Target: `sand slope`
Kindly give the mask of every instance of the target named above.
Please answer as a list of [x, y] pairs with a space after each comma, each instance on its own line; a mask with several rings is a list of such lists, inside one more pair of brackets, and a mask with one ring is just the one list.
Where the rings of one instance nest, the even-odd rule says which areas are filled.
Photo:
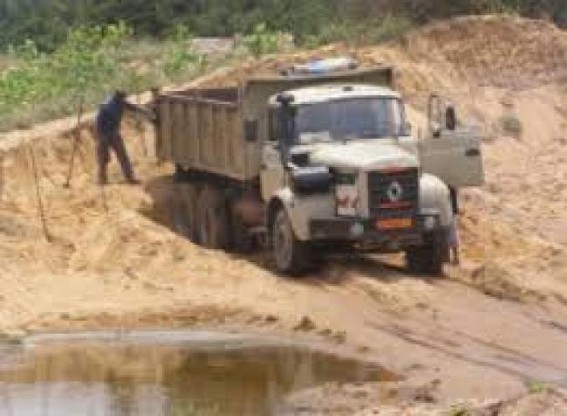
[[[399, 258], [332, 261], [322, 273], [297, 281], [274, 276], [269, 259], [260, 254], [246, 258], [196, 247], [168, 230], [168, 208], [174, 188], [169, 183], [170, 166], [157, 166], [152, 154], [152, 136], [148, 125], [143, 132], [133, 124], [124, 129], [130, 151], [145, 187], [124, 186], [114, 163], [111, 178], [114, 184], [102, 190], [93, 184], [93, 149], [88, 126], [84, 128], [71, 188], [64, 187], [72, 143], [72, 118], [1, 137], [2, 177], [0, 212], [0, 329], [27, 330], [151, 326], [243, 326], [257, 330], [319, 338], [365, 354], [417, 380], [443, 380], [434, 390], [450, 397], [500, 397], [520, 392], [524, 379], [539, 379], [560, 384], [567, 384], [566, 326], [567, 318], [567, 218], [565, 211], [567, 204], [567, 83], [567, 35], [547, 23], [513, 18], [490, 17], [461, 19], [428, 27], [395, 44], [357, 49], [334, 45], [314, 51], [271, 57], [219, 71], [197, 83], [210, 86], [238, 82], [245, 74], [268, 72], [309, 58], [351, 53], [367, 65], [385, 62], [397, 66], [399, 86], [411, 105], [415, 129], [423, 128], [423, 109], [428, 91], [437, 90], [454, 98], [464, 118], [483, 127], [488, 185], [463, 193], [462, 230], [465, 260], [463, 268], [447, 270], [448, 279], [431, 281], [408, 275], [400, 266]], [[45, 241], [39, 221], [32, 165], [34, 155], [51, 241]], [[501, 117], [517, 117], [523, 129], [518, 136], [502, 130]]]

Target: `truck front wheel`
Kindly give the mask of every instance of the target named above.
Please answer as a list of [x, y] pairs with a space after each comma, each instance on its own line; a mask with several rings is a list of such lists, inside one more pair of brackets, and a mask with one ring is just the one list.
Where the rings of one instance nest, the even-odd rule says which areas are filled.
[[414, 273], [438, 276], [442, 274], [443, 270], [443, 265], [448, 261], [449, 257], [448, 230], [438, 230], [440, 231], [424, 235], [424, 244], [421, 246], [412, 247], [406, 250], [406, 260], [409, 270]]
[[294, 275], [298, 275], [306, 271], [309, 265], [310, 255], [309, 244], [299, 241], [294, 234], [290, 220], [285, 210], [282, 208], [277, 212], [273, 222], [271, 231], [272, 247], [274, 257], [278, 271], [285, 274]]

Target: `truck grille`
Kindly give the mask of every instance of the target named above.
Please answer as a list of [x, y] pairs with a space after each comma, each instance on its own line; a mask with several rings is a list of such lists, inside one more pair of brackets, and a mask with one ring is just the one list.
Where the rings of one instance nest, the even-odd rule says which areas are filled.
[[414, 217], [418, 212], [419, 194], [418, 169], [408, 169], [387, 171], [373, 172], [368, 173], [369, 207], [369, 213], [371, 218], [385, 219], [389, 218]]

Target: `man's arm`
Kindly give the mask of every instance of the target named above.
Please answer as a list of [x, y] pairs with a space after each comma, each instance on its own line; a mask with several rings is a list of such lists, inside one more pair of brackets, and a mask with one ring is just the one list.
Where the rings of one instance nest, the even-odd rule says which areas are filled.
[[146, 107], [141, 105], [137, 105], [129, 102], [128, 101], [124, 101], [124, 108], [129, 111], [134, 113], [139, 114], [146, 118], [152, 122], [156, 122], [156, 116], [154, 112]]

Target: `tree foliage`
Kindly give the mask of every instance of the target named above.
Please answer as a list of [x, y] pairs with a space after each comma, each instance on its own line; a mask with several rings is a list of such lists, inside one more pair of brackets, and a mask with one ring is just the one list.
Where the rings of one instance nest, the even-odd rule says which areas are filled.
[[174, 35], [153, 48], [151, 56], [146, 63], [139, 57], [126, 56], [131, 50], [133, 30], [123, 22], [102, 26], [85, 26], [69, 30], [64, 40], [52, 52], [43, 52], [34, 41], [29, 39], [18, 45], [9, 47], [9, 53], [15, 64], [0, 73], [0, 130], [18, 127], [72, 113], [80, 102], [90, 108], [98, 103], [111, 91], [118, 88], [133, 92], [176, 81], [181, 77], [190, 77], [203, 71], [206, 63], [203, 57], [192, 49], [188, 29], [178, 25]]
[[239, 33], [249, 52], [255, 55], [277, 52], [281, 40], [292, 34], [297, 42], [312, 45], [339, 40], [366, 43], [380, 42], [399, 36], [412, 26], [434, 19], [466, 14], [503, 12], [554, 19], [558, 23], [567, 25], [567, 8], [564, 0], [0, 0], [0, 53], [8, 54], [0, 74], [0, 129], [12, 128], [23, 121], [27, 124], [71, 113], [79, 100], [92, 108], [112, 89], [119, 87], [134, 92], [152, 86], [167, 84], [202, 72], [208, 61], [191, 48], [191, 36], [231, 36]]
[[11, 53], [20, 60], [21, 64], [2, 73], [0, 79], [0, 104], [7, 107], [42, 100], [54, 98], [63, 93], [73, 92], [80, 94], [91, 85], [103, 85], [105, 81], [114, 77], [120, 72], [115, 56], [123, 40], [130, 34], [130, 30], [123, 24], [101, 27], [79, 28], [69, 31], [67, 38], [53, 53], [47, 54], [40, 52], [36, 44], [31, 40], [27, 40], [21, 45], [12, 48]]
[[264, 22], [269, 30], [293, 33], [299, 40], [306, 39], [327, 29], [329, 25], [339, 25], [347, 21], [377, 20], [389, 15], [401, 16], [413, 22], [422, 23], [428, 20], [462, 14], [510, 11], [533, 17], [549, 17], [561, 24], [567, 24], [567, 8], [564, 0], [229, 0], [0, 0], [0, 48], [22, 43], [26, 39], [32, 39], [41, 50], [52, 50], [61, 42], [65, 40], [68, 29], [83, 26], [115, 24], [123, 20], [138, 36], [167, 37], [180, 24], [189, 27], [193, 34], [201, 36], [225, 36], [237, 33], [248, 34]]

